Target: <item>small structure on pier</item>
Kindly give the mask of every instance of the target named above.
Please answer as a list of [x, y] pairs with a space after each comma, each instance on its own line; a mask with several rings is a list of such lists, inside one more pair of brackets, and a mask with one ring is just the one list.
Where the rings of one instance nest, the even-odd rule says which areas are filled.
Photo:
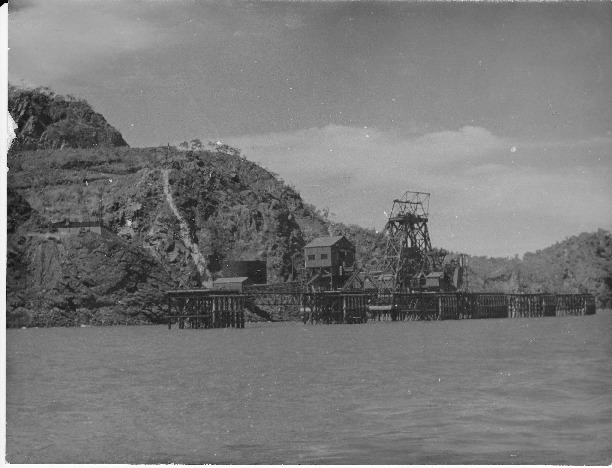
[[224, 277], [247, 277], [251, 280], [253, 284], [267, 284], [267, 266], [265, 261], [257, 260], [239, 260], [235, 261], [228, 261], [224, 262], [222, 270]]
[[230, 277], [228, 278], [219, 278], [213, 282], [213, 290], [229, 291], [242, 292], [246, 286], [249, 286], [253, 284], [253, 281], [248, 277]]
[[431, 272], [425, 276], [425, 288], [429, 290], [438, 291], [443, 290], [447, 284], [445, 276], [443, 272], [438, 271], [436, 272]]

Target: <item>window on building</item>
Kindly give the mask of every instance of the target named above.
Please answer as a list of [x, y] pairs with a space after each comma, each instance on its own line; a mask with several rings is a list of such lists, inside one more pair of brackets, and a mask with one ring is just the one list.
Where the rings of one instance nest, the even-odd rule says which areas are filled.
[[327, 259], [328, 257], [328, 255], [326, 254], [321, 254], [321, 260]]
[[308, 255], [308, 260], [311, 261], [315, 260], [315, 255]]

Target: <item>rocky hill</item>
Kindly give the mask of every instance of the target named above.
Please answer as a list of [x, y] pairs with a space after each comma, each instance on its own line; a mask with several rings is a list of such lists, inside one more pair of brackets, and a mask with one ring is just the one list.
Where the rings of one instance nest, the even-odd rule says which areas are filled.
[[103, 116], [95, 112], [87, 102], [70, 96], [57, 95], [47, 88], [28, 89], [9, 85], [8, 94], [8, 109], [18, 127], [12, 149], [22, 149], [31, 150], [69, 147], [73, 148], [106, 147], [128, 146], [121, 134], [113, 127], [107, 123]]
[[[266, 260], [269, 283], [295, 280], [303, 263], [303, 246], [317, 236], [345, 234], [357, 247], [357, 259], [373, 263], [383, 255], [385, 238], [373, 231], [331, 222], [325, 214], [303, 201], [297, 191], [283, 182], [279, 177], [242, 157], [240, 151], [223, 145], [184, 145], [180, 147], [130, 148], [111, 126], [108, 134], [98, 132], [96, 138], [81, 138], [82, 122], [100, 122], [99, 130], [108, 125], [101, 116], [75, 120], [67, 109], [65, 116], [38, 133], [28, 129], [38, 122], [47, 122], [54, 109], [74, 106], [90, 116], [96, 115], [86, 103], [73, 99], [63, 100], [48, 91], [20, 92], [13, 116], [20, 124], [20, 140], [8, 154], [8, 217], [7, 322], [9, 326], [31, 326], [160, 322], [163, 316], [163, 291], [175, 287], [200, 287], [223, 275], [222, 264], [229, 260]], [[529, 291], [541, 289], [562, 292], [592, 291], [597, 294], [601, 305], [610, 304], [610, 233], [599, 231], [527, 256], [523, 260], [470, 258], [470, 285], [473, 290]], [[90, 232], [67, 236], [55, 231], [52, 224], [66, 220], [78, 221], [101, 220], [113, 235], [105, 237]]]
[[[159, 292], [172, 287], [200, 287], [223, 275], [222, 263], [229, 260], [266, 260], [268, 267], [268, 281], [279, 282], [295, 279], [303, 262], [303, 246], [317, 236], [343, 234], [354, 239], [363, 257], [381, 250], [384, 239], [373, 231], [331, 223], [274, 174], [241, 157], [239, 151], [225, 146], [187, 150], [170, 147], [142, 148], [92, 146], [88, 148], [41, 148], [25, 151], [22, 137], [21, 146], [13, 147], [9, 155], [9, 232], [8, 295], [9, 325], [155, 322], [161, 314]], [[100, 219], [117, 237], [112, 240], [91, 233], [65, 237], [54, 232], [51, 225], [64, 220], [83, 221]], [[33, 101], [46, 101], [52, 94], [45, 92], [42, 97], [32, 91]], [[21, 124], [38, 120], [37, 114], [33, 114]], [[19, 108], [34, 109], [24, 100]], [[101, 246], [93, 249], [97, 237]], [[97, 269], [103, 256], [103, 268]]]
[[[303, 202], [299, 194], [269, 172], [239, 156], [215, 151], [186, 151], [164, 148], [66, 149], [12, 152], [9, 156], [10, 215], [10, 249], [9, 276], [23, 278], [9, 283], [9, 311], [19, 309], [22, 316], [28, 310], [35, 315], [42, 308], [59, 311], [96, 310], [102, 307], [104, 288], [98, 285], [109, 283], [102, 269], [99, 278], [82, 272], [95, 271], [98, 255], [90, 256], [89, 244], [96, 235], [62, 237], [53, 233], [50, 225], [67, 219], [81, 221], [99, 218], [122, 241], [113, 248], [122, 248], [131, 259], [124, 265], [148, 263], [154, 285], [165, 284], [160, 290], [175, 287], [200, 287], [223, 275], [222, 265], [225, 260], [267, 260], [269, 282], [279, 282], [295, 279], [303, 262], [303, 246], [315, 237], [341, 233], [353, 238], [365, 257], [365, 249], [382, 250], [382, 237], [374, 232], [338, 224], [332, 226], [315, 208]], [[117, 303], [115, 323], [124, 320], [119, 297], [127, 291], [123, 283], [111, 287], [116, 294], [111, 298]], [[58, 265], [70, 269], [73, 280], [59, 283], [53, 272]], [[97, 299], [87, 301], [81, 293], [92, 288], [83, 283], [87, 275], [94, 288], [91, 292]], [[160, 311], [149, 306], [150, 314], [137, 320], [155, 320]], [[42, 257], [58, 259], [50, 269], [40, 263]], [[150, 291], [150, 284], [144, 279], [143, 290]], [[129, 270], [140, 279], [147, 274]], [[80, 278], [80, 286], [74, 287], [74, 278]], [[23, 219], [35, 215], [36, 222]], [[160, 301], [157, 293], [151, 300]], [[41, 298], [33, 303], [31, 297]], [[40, 252], [38, 258], [31, 252]]]
[[560, 293], [590, 293], [596, 295], [598, 307], [612, 308], [612, 233], [601, 229], [593, 233], [584, 233], [569, 238], [545, 249], [525, 254], [522, 259], [475, 257], [469, 257], [468, 269], [470, 291], [493, 291], [535, 293], [549, 292]]

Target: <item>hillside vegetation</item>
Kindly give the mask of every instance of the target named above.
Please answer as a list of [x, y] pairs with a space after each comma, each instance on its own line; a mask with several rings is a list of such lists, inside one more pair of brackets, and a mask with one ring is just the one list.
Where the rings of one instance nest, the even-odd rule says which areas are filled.
[[[159, 322], [163, 316], [163, 291], [176, 287], [200, 287], [223, 275], [222, 264], [229, 260], [266, 260], [270, 283], [295, 280], [303, 263], [303, 245], [319, 236], [344, 234], [357, 246], [357, 259], [373, 264], [383, 255], [385, 238], [372, 230], [330, 222], [326, 215], [304, 201], [296, 190], [283, 182], [278, 176], [241, 156], [240, 151], [223, 145], [184, 144], [180, 147], [129, 148], [121, 135], [84, 101], [58, 96], [47, 90], [11, 90], [10, 112], [19, 123], [18, 140], [9, 153], [7, 320], [8, 326], [30, 326]], [[600, 305], [610, 304], [610, 234], [604, 231], [579, 236], [520, 260], [471, 258], [470, 284], [474, 289], [511, 291], [554, 290], [558, 292], [590, 291], [598, 295]], [[101, 219], [114, 236], [107, 238], [91, 233], [62, 237], [50, 225], [68, 219], [74, 221]]]

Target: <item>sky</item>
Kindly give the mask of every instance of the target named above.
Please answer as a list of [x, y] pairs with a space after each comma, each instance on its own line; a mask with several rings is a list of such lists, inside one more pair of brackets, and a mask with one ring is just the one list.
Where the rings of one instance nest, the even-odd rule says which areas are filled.
[[84, 98], [118, 130], [133, 148], [179, 143], [186, 140], [219, 141], [238, 148], [249, 159], [274, 172], [298, 190], [306, 202], [330, 210], [332, 220], [382, 230], [394, 200], [408, 191], [430, 192], [429, 230], [434, 246], [475, 255], [512, 256], [535, 251], [582, 232], [612, 227], [612, 3], [565, 3], [325, 2], [269, 2], [170, 0], [12, 0], [9, 5], [8, 34], [8, 77], [11, 84], [50, 87], [56, 92]]

